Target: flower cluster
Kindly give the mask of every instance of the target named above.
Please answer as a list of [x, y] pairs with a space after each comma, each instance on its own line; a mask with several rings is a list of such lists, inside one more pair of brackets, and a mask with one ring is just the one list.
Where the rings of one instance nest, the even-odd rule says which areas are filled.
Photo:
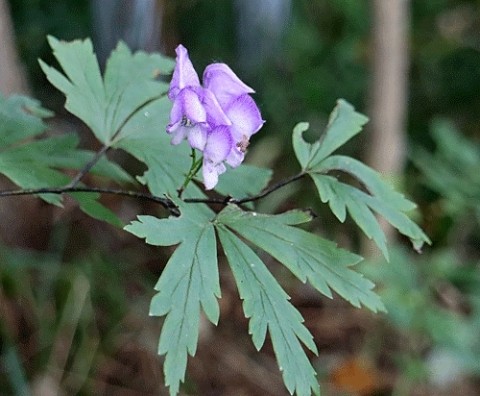
[[176, 63], [168, 95], [169, 99], [173, 102], [167, 133], [172, 135], [171, 143], [175, 145], [186, 139], [192, 148], [197, 149], [203, 153], [202, 173], [206, 189], [213, 189], [218, 181], [218, 176], [226, 171], [225, 162], [235, 168], [242, 163], [250, 137], [262, 127], [263, 123], [259, 109], [250, 95], [254, 90], [242, 82], [226, 64], [220, 63], [214, 63], [207, 66], [203, 75], [203, 87], [184, 47], [180, 44], [176, 49]]

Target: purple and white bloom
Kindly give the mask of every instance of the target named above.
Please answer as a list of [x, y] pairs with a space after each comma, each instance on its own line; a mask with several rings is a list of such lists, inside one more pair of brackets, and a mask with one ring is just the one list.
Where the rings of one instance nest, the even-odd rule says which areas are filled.
[[213, 189], [218, 181], [218, 176], [226, 171], [225, 162], [234, 167], [239, 166], [243, 161], [250, 137], [262, 127], [263, 123], [259, 109], [250, 95], [254, 90], [241, 81], [227, 65], [222, 63], [214, 63], [206, 67], [203, 76], [203, 86], [201, 86], [198, 76], [189, 58], [185, 47], [179, 45], [176, 50], [176, 64], [168, 94], [169, 99], [173, 101], [173, 105], [170, 115], [170, 122], [167, 127], [167, 133], [172, 135], [171, 144], [178, 144], [186, 138], [191, 147], [203, 152], [203, 178], [206, 189]]

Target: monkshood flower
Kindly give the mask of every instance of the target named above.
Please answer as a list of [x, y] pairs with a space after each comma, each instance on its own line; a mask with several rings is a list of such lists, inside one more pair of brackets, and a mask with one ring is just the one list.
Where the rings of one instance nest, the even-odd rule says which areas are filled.
[[226, 171], [225, 162], [235, 168], [242, 163], [251, 136], [261, 128], [264, 122], [257, 106], [249, 94], [254, 93], [253, 89], [243, 83], [227, 65], [222, 63], [214, 63], [206, 67], [203, 76], [203, 87], [184, 47], [180, 44], [176, 49], [177, 59], [168, 95], [173, 104], [170, 116], [170, 122], [167, 127], [167, 133], [172, 135], [171, 144], [177, 144], [186, 139], [191, 147], [203, 153], [202, 173], [206, 189], [213, 189], [218, 181], [218, 176]]

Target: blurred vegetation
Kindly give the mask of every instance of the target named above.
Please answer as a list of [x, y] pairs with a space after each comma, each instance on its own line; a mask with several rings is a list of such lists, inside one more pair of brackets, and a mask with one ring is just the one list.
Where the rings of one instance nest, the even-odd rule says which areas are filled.
[[80, 1], [70, 0], [62, 1], [32, 0], [14, 0], [9, 2], [15, 30], [18, 50], [27, 69], [29, 82], [34, 91], [35, 96], [47, 105], [53, 106], [56, 111], [63, 103], [54, 95], [58, 95], [48, 83], [38, 64], [38, 58], [45, 59], [48, 63], [54, 59], [46, 39], [47, 34], [69, 40], [91, 36], [91, 21], [89, 9], [89, 2], [85, 0]]
[[[357, 318], [347, 309], [339, 329], [313, 331], [321, 354], [330, 354], [334, 345], [355, 355], [379, 339], [393, 341], [382, 343], [372, 358], [376, 367], [394, 374], [394, 380], [361, 394], [412, 394], [417, 385], [427, 386], [424, 394], [470, 394], [461, 387], [454, 389], [459, 379], [450, 375], [456, 368], [463, 384], [480, 382], [480, 205], [480, 1], [474, 0], [411, 1], [410, 81], [409, 86], [408, 127], [410, 161], [404, 176], [406, 193], [419, 204], [419, 218], [434, 244], [421, 255], [405, 251], [401, 240], [389, 263], [364, 263], [365, 274], [377, 282], [390, 314], [373, 319], [365, 313], [368, 325], [347, 326], [348, 318]], [[117, 391], [125, 387], [145, 394], [162, 392], [160, 368], [147, 332], [158, 333], [158, 324], [146, 321], [149, 297], [165, 256], [103, 226], [97, 228], [57, 214], [50, 236], [51, 243], [41, 252], [4, 246], [0, 248], [1, 347], [0, 394], [25, 394], [29, 385], [53, 377], [67, 394], [91, 394], [94, 390]], [[337, 98], [342, 96], [368, 115], [371, 50], [370, 2], [354, 0], [294, 0], [291, 19], [283, 39], [283, 50], [254, 70], [244, 70], [245, 81], [254, 88], [266, 125], [251, 146], [250, 159], [260, 166], [274, 166], [279, 174], [292, 173], [291, 130], [298, 121], [310, 121], [312, 131], [320, 131]], [[47, 84], [36, 61], [40, 57], [50, 63], [52, 58], [47, 47], [46, 33], [65, 39], [92, 36], [88, 1], [12, 0], [11, 5], [19, 47], [35, 96], [59, 113], [63, 99]], [[180, 2], [165, 1], [164, 40], [170, 55], [176, 42], [186, 45], [199, 71], [215, 57], [239, 71], [233, 2], [192, 0]], [[194, 394], [205, 394], [212, 389], [226, 389], [215, 368], [209, 374], [193, 363], [192, 379], [187, 379], [187, 388]], [[292, 194], [302, 192], [293, 204], [307, 207], [312, 186], [299, 184], [274, 195], [272, 203], [261, 203], [263, 210], [273, 211], [280, 206], [292, 206]], [[321, 207], [313, 207], [320, 214], [319, 229], [348, 247], [358, 240]], [[309, 307], [315, 307], [316, 318], [336, 302], [314, 300], [305, 303], [305, 294], [286, 279], [287, 287], [312, 327], [317, 323], [309, 314]], [[234, 337], [239, 315], [235, 308], [224, 308], [221, 314], [233, 320], [233, 325], [220, 325], [219, 331]], [[368, 141], [367, 133], [348, 148], [358, 156]], [[199, 351], [207, 367], [218, 356]], [[230, 285], [225, 277], [224, 303], [228, 306]], [[132, 216], [141, 208], [117, 206]], [[443, 358], [444, 377], [439, 379], [438, 356]], [[88, 233], [113, 234], [108, 238], [89, 237]], [[340, 334], [346, 329], [354, 335], [344, 340]], [[323, 382], [332, 381], [328, 374], [319, 376]], [[354, 338], [360, 327], [361, 338]], [[74, 247], [64, 248], [69, 241]]]

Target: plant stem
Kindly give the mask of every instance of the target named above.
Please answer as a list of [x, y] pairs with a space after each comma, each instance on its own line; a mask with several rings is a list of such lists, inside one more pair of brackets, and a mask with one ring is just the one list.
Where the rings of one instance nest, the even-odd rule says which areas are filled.
[[180, 199], [183, 193], [183, 192], [186, 188], [190, 182], [196, 175], [200, 169], [202, 165], [202, 157], [197, 160], [196, 157], [196, 153], [195, 149], [192, 148], [191, 156], [192, 160], [192, 164], [183, 184], [182, 185], [178, 190], [178, 196]]

